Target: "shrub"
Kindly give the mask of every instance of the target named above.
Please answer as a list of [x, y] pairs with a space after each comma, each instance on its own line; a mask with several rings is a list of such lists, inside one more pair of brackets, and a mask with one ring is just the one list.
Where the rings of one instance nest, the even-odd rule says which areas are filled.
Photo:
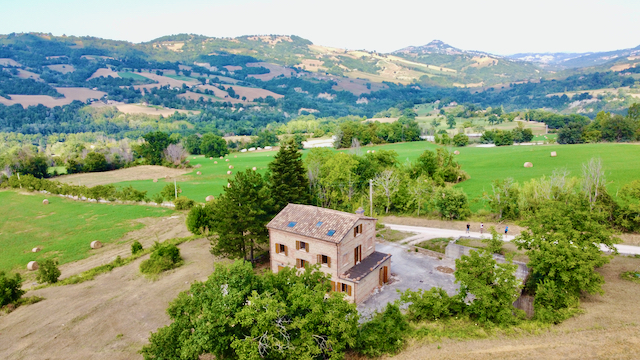
[[367, 356], [372, 356], [376, 357], [385, 354], [394, 354], [401, 350], [405, 343], [405, 338], [410, 329], [407, 319], [403, 316], [397, 304], [388, 303], [384, 311], [380, 313], [376, 313], [372, 320], [363, 324], [360, 328], [358, 334], [358, 338], [356, 347], [357, 351]]
[[458, 188], [444, 187], [437, 196], [436, 206], [442, 216], [450, 220], [457, 219], [463, 220], [470, 215], [470, 210], [467, 196], [464, 191]]
[[438, 287], [434, 287], [427, 291], [420, 289], [416, 292], [409, 289], [402, 293], [400, 300], [403, 303], [410, 303], [407, 309], [407, 314], [410, 320], [429, 320], [431, 321], [449, 317], [461, 313], [465, 304], [458, 296], [450, 297], [444, 289]]
[[161, 204], [164, 200], [164, 199], [161, 193], [159, 193], [154, 195], [153, 195], [151, 199], [154, 202], [158, 204]]
[[188, 230], [192, 233], [196, 235], [200, 235], [206, 232], [211, 226], [213, 206], [213, 202], [210, 202], [203, 206], [198, 205], [191, 208], [187, 217], [186, 223]]
[[22, 280], [20, 274], [16, 273], [13, 277], [6, 275], [5, 271], [0, 271], [0, 307], [12, 303], [16, 302], [25, 292], [21, 290]]
[[195, 201], [186, 197], [182, 196], [180, 196], [174, 202], [176, 211], [177, 210], [189, 210], [195, 205]]
[[455, 146], [459, 147], [463, 147], [469, 144], [469, 139], [467, 135], [463, 134], [456, 134], [453, 138], [453, 142]]
[[163, 189], [160, 193], [164, 200], [170, 201], [176, 199], [175, 194], [176, 196], [176, 187], [177, 189], [177, 194], [180, 194], [181, 192], [180, 186], [173, 186], [175, 185], [170, 183], [165, 185]]
[[150, 258], [142, 262], [140, 266], [140, 271], [145, 274], [158, 274], [162, 272], [179, 266], [182, 264], [182, 260], [179, 249], [173, 244], [162, 244], [155, 241]]
[[41, 264], [38, 270], [37, 277], [37, 281], [41, 283], [50, 283], [52, 284], [58, 282], [58, 279], [61, 274], [60, 270], [58, 268], [58, 260], [47, 259]]
[[481, 241], [487, 245], [486, 250], [492, 253], [498, 254], [502, 254], [502, 248], [503, 244], [502, 235], [497, 232], [494, 226], [489, 227], [489, 231], [491, 234], [491, 238], [486, 238]]
[[141, 243], [137, 240], [133, 242], [131, 246], [131, 251], [134, 255], [142, 251], [143, 251], [143, 247]]

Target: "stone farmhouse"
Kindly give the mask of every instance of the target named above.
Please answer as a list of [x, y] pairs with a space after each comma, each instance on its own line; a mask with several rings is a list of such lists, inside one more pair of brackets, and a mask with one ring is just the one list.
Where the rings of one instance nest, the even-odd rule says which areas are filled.
[[321, 271], [330, 275], [332, 290], [345, 293], [345, 299], [357, 303], [363, 302], [379, 287], [387, 283], [390, 275], [390, 255], [375, 251], [375, 227], [377, 219], [363, 215], [364, 211], [360, 209], [354, 214], [307, 205], [289, 204], [267, 225], [270, 239], [271, 270], [275, 273], [287, 266], [302, 269], [307, 265], [321, 264]]

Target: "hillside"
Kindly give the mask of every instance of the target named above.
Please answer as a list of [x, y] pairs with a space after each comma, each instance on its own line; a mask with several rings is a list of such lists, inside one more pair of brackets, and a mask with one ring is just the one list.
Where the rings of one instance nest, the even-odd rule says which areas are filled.
[[581, 53], [521, 53], [508, 56], [511, 59], [536, 63], [543, 67], [553, 69], [567, 69], [590, 68], [602, 70], [620, 71], [634, 66], [640, 62], [640, 46], [634, 48], [603, 52]]

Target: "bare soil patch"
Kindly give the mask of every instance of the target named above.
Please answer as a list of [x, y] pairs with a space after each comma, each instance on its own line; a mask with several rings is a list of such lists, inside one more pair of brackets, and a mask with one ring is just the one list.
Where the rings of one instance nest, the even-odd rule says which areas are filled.
[[[333, 80], [338, 83], [331, 88], [337, 91], [347, 91], [351, 92], [355, 95], [358, 96], [364, 93], [369, 93], [373, 91], [377, 91], [386, 88], [387, 86], [383, 84], [374, 82], [367, 81], [359, 79], [349, 79], [337, 78]], [[366, 88], [368, 83], [370, 88]]]
[[88, 88], [76, 87], [67, 87], [65, 88], [61, 87], [57, 87], [56, 90], [60, 93], [64, 95], [66, 99], [73, 100], [77, 100], [85, 102], [89, 99], [100, 99], [108, 93], [101, 91], [93, 90]]
[[74, 66], [69, 64], [58, 64], [54, 65], [48, 65], [47, 67], [52, 70], [65, 74], [68, 73], [73, 72], [76, 70]]
[[[182, 87], [182, 84], [189, 86], [197, 85], [200, 82], [196, 81], [192, 81], [178, 80], [172, 78], [143, 71], [135, 74], [146, 77], [157, 82], [156, 84], [138, 85], [133, 87], [137, 89], [144, 88], [148, 89], [163, 86], [169, 85], [171, 87]], [[175, 71], [162, 70], [164, 73], [171, 74], [175, 74]]]
[[276, 99], [283, 98], [284, 96], [273, 92], [268, 90], [257, 88], [253, 88], [237, 86], [233, 86], [233, 88], [236, 93], [240, 98], [245, 97], [248, 101], [252, 101], [255, 99], [260, 97], [265, 98], [268, 96], [272, 96]]
[[187, 114], [197, 114], [201, 111], [190, 110], [186, 110], [166, 108], [159, 108], [136, 104], [118, 104], [116, 106], [119, 111], [128, 114], [142, 114], [164, 116], [168, 116], [173, 115], [176, 111], [180, 113]]
[[439, 266], [435, 268], [437, 269], [436, 270], [440, 272], [449, 274], [454, 273], [454, 270], [452, 268], [443, 266]]
[[89, 186], [104, 185], [118, 182], [138, 180], [146, 180], [161, 179], [168, 175], [171, 179], [192, 171], [188, 169], [176, 169], [153, 165], [143, 165], [129, 168], [97, 173], [86, 173], [57, 176], [54, 180], [69, 184]]
[[11, 66], [18, 67], [22, 66], [21, 64], [14, 60], [9, 58], [0, 58], [0, 65], [5, 66]]
[[94, 78], [101, 77], [106, 77], [110, 76], [114, 78], [120, 78], [120, 77], [117, 72], [112, 71], [111, 69], [105, 68], [101, 68], [97, 70], [86, 80], [90, 80]]
[[426, 340], [414, 342], [407, 350], [398, 355], [393, 359], [425, 359], [429, 358], [448, 359], [611, 359], [640, 359], [640, 310], [637, 305], [637, 300], [640, 296], [640, 285], [619, 278], [619, 274], [625, 271], [633, 270], [640, 266], [640, 259], [618, 256], [598, 271], [605, 277], [604, 295], [588, 295], [582, 299], [583, 314], [577, 316], [538, 335], [521, 334], [482, 340], [446, 340], [432, 344]]
[[279, 65], [263, 62], [257, 62], [255, 63], [247, 63], [246, 65], [249, 67], [263, 67], [269, 69], [270, 72], [266, 74], [250, 75], [248, 76], [265, 81], [268, 81], [283, 74], [284, 77], [290, 77], [295, 74], [295, 71], [289, 68]]
[[157, 281], [149, 280], [139, 273], [140, 262], [147, 259], [148, 255], [106, 274], [98, 276], [95, 280], [75, 285], [52, 287], [28, 292], [26, 296], [41, 296], [46, 299], [36, 304], [21, 307], [3, 317], [0, 323], [0, 353], [4, 359], [135, 359], [142, 358], [137, 352], [146, 343], [150, 333], [170, 323], [166, 310], [171, 301], [182, 291], [187, 290], [193, 281], [204, 281], [212, 271], [217, 259], [209, 253], [209, 243], [205, 238], [179, 245], [185, 265], [162, 274]]
[[11, 100], [5, 99], [7, 98], [0, 97], [0, 103], [9, 106], [19, 104], [26, 108], [30, 106], [36, 106], [39, 104], [52, 108], [56, 106], [63, 106], [71, 103], [73, 101], [71, 99], [63, 98], [56, 98], [46, 95], [10, 95]]
[[42, 82], [44, 81], [40, 78], [40, 75], [26, 70], [18, 69], [18, 73], [17, 77], [19, 78], [26, 79], [31, 79]]
[[237, 70], [241, 70], [243, 68], [240, 66], [228, 65], [223, 67], [227, 69], [227, 70], [232, 72]]

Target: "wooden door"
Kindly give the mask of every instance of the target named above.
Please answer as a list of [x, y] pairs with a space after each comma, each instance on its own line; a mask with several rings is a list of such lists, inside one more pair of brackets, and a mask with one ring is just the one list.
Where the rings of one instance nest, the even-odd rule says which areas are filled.
[[361, 261], [361, 244], [354, 249], [354, 264], [356, 264]]
[[388, 282], [388, 267], [386, 266], [382, 267], [381, 266], [379, 273], [379, 285], [382, 286]]

